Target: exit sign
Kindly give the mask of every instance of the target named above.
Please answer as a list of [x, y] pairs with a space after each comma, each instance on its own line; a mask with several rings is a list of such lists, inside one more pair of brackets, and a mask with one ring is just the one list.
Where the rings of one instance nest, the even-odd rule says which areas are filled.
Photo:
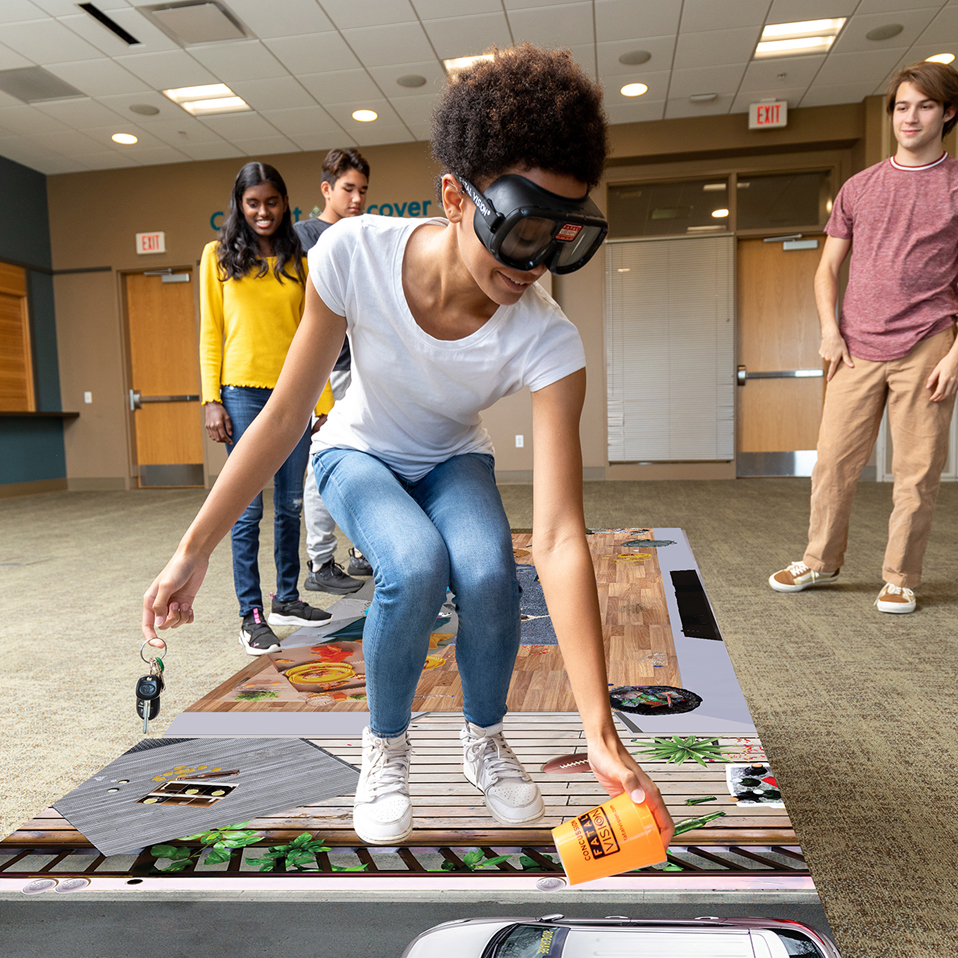
[[749, 129], [768, 129], [787, 126], [787, 117], [788, 105], [787, 101], [766, 101], [750, 104], [749, 111]]
[[136, 233], [136, 253], [142, 254], [165, 253], [165, 232], [154, 232], [150, 233]]

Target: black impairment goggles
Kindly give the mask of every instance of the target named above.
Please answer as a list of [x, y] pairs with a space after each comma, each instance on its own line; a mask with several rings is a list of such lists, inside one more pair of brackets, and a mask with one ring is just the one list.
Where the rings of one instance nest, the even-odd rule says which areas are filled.
[[544, 263], [553, 274], [565, 274], [577, 270], [586, 264], [599, 248], [608, 230], [608, 223], [587, 194], [577, 200], [563, 197], [546, 190], [520, 175], [507, 174], [498, 178], [482, 192], [461, 176], [456, 176], [478, 211], [473, 223], [478, 238], [499, 262], [514, 269], [525, 271], [534, 269]]

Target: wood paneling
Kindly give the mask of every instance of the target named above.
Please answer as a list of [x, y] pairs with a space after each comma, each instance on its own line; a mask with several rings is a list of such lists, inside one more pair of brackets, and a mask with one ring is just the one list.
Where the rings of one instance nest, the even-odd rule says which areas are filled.
[[136, 413], [137, 454], [139, 465], [201, 463], [203, 459], [202, 438], [202, 411], [200, 402], [176, 403], [146, 405]]
[[0, 411], [35, 411], [36, 407], [33, 376], [25, 269], [0, 262]]

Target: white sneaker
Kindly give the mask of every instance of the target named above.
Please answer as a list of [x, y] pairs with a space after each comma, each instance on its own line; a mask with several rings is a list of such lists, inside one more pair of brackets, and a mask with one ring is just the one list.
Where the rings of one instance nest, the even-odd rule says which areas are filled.
[[838, 576], [838, 571], [828, 574], [813, 571], [801, 561], [795, 561], [785, 568], [771, 575], [768, 581], [772, 589], [779, 592], [798, 592], [814, 586], [825, 585], [834, 582]]
[[376, 737], [367, 726], [363, 732], [363, 757], [361, 774], [354, 800], [353, 822], [356, 833], [367, 844], [393, 844], [406, 838], [412, 832], [412, 811], [409, 795], [408, 781], [410, 745], [406, 734], [393, 738]]
[[538, 786], [532, 780], [502, 736], [502, 722], [483, 728], [467, 722], [460, 735], [464, 750], [464, 773], [467, 779], [484, 793], [486, 806], [494, 819], [505, 825], [519, 825], [534, 822], [544, 815], [544, 805]]
[[907, 614], [916, 610], [916, 599], [914, 591], [904, 587], [900, 587], [890, 583], [886, 583], [876, 599], [875, 604], [879, 611], [890, 613]]

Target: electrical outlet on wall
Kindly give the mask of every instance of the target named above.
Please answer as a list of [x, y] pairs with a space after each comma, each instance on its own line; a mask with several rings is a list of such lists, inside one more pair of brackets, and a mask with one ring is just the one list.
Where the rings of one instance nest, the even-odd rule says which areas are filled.
[[92, 404], [92, 391], [85, 391], [83, 394], [83, 399], [85, 404]]
[[515, 442], [516, 448], [524, 448], [524, 435], [518, 433], [515, 438]]

